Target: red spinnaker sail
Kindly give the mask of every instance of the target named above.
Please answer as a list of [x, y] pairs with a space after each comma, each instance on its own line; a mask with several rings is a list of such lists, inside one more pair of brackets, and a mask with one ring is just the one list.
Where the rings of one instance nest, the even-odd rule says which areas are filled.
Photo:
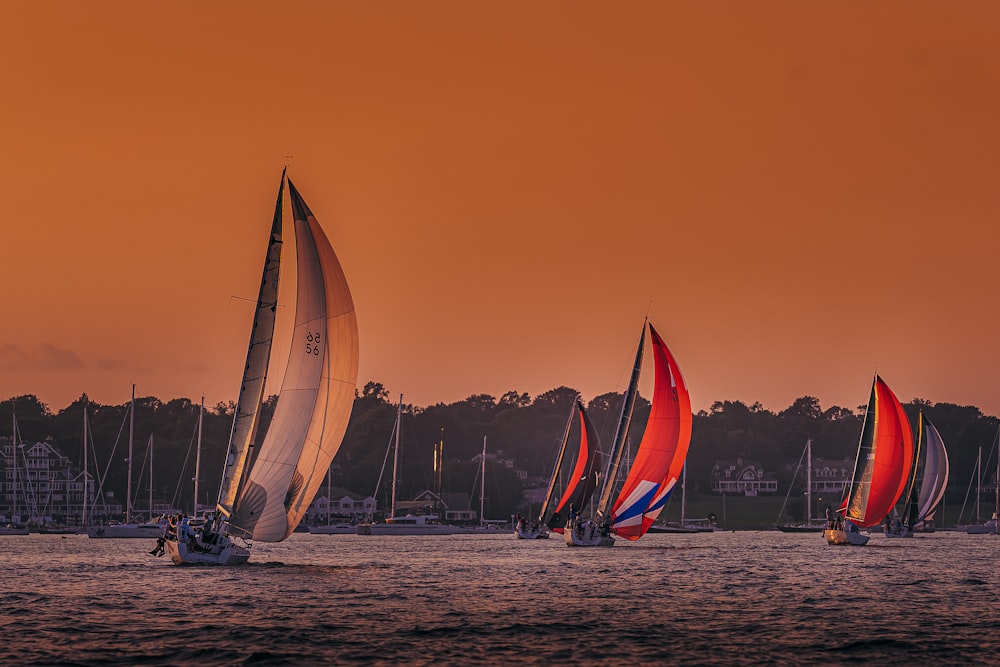
[[885, 382], [876, 375], [873, 387], [874, 421], [870, 430], [870, 443], [863, 437], [860, 447], [859, 460], [850, 496], [846, 501], [847, 518], [860, 527], [871, 527], [881, 522], [900, 498], [905, 487], [913, 460], [913, 439], [910, 425], [900, 402]]
[[[577, 400], [577, 408], [580, 424], [580, 438], [579, 447], [574, 469], [554, 515], [558, 517], [569, 517], [569, 506], [574, 504], [576, 512], [582, 512], [585, 506], [590, 500], [596, 485], [597, 458], [595, 454], [599, 444], [592, 425], [581, 402]], [[552, 527], [553, 532], [563, 533], [561, 524]]]
[[612, 510], [614, 533], [629, 540], [637, 540], [646, 532], [659, 513], [682, 471], [690, 441], [692, 418], [689, 395], [675, 359], [655, 329], [650, 325], [655, 375], [653, 397], [647, 424], [632, 466]]

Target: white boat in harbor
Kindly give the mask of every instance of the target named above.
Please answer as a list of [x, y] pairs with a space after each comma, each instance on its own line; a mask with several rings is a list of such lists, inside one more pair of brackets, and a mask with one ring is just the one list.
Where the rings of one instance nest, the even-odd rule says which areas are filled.
[[113, 523], [101, 526], [88, 526], [85, 531], [88, 537], [96, 539], [105, 538], [151, 538], [156, 539], [162, 536], [167, 522], [166, 516], [153, 521], [141, 523]]
[[[414, 515], [396, 516], [398, 468], [403, 399], [400, 394], [394, 430], [389, 442], [393, 450], [393, 473], [389, 514], [384, 522], [371, 522], [359, 524], [356, 528], [357, 534], [377, 536], [392, 535], [450, 535], [471, 532], [466, 528], [449, 524], [440, 523], [438, 515]], [[376, 485], [376, 496], [381, 482], [381, 477]]]
[[439, 516], [431, 515], [407, 515], [389, 518], [383, 523], [374, 523], [360, 524], [356, 529], [357, 534], [378, 536], [389, 535], [403, 536], [432, 535], [450, 535], [470, 533], [469, 529], [455, 525], [438, 523]]
[[340, 534], [358, 534], [358, 526], [355, 524], [339, 522], [341, 523], [335, 523], [323, 525], [308, 525], [308, 532], [311, 534], [323, 534], [327, 535]]
[[[356, 391], [359, 356], [358, 326], [352, 296], [337, 256], [312, 211], [283, 171], [269, 235], [244, 371], [214, 517], [200, 526], [193, 521], [165, 543], [173, 563], [242, 564], [250, 558], [251, 541], [276, 542], [286, 540], [300, 523], [323, 481], [323, 475], [340, 447], [350, 418]], [[260, 415], [270, 362], [278, 299], [279, 267], [281, 262], [283, 206], [286, 183], [290, 199], [294, 229], [296, 292], [294, 300], [294, 326], [284, 375], [273, 416], [265, 432], [260, 432]]]

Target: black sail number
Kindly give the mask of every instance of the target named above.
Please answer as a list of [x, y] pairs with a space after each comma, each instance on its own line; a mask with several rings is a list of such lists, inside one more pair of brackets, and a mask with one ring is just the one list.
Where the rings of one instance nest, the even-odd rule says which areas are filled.
[[310, 332], [307, 333], [305, 350], [306, 354], [318, 356], [320, 353], [321, 336], [319, 332]]

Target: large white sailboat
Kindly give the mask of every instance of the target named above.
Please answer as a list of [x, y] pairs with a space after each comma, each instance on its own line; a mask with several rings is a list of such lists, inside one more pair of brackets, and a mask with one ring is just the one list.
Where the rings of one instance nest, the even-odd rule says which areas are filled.
[[[283, 171], [269, 237], [246, 362], [215, 513], [200, 525], [180, 526], [165, 544], [173, 563], [241, 564], [249, 559], [253, 540], [277, 542], [291, 536], [323, 482], [324, 475], [341, 444], [351, 413], [356, 388], [359, 356], [358, 328], [352, 297], [338, 258], [312, 211]], [[293, 217], [297, 280], [293, 336], [275, 411], [266, 433], [259, 440], [260, 413], [272, 350], [282, 243], [283, 195], [287, 184]]]

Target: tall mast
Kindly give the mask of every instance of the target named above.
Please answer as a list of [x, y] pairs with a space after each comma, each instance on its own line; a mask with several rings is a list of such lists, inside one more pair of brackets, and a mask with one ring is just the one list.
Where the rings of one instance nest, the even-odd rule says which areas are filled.
[[807, 485], [806, 489], [807, 507], [807, 514], [806, 521], [807, 525], [812, 523], [812, 514], [811, 510], [812, 506], [812, 484], [811, 480], [812, 476], [811, 453], [811, 438], [807, 438]]
[[403, 396], [401, 393], [400, 395], [397, 413], [393, 468], [392, 493], [391, 497], [390, 518], [395, 517], [395, 508], [397, 493], [398, 463], [399, 453], [401, 416]]
[[685, 522], [686, 504], [686, 460], [683, 466], [682, 477], [682, 487], [681, 510], [681, 526], [683, 526]]
[[481, 465], [480, 513], [480, 522], [481, 526], [485, 525], [484, 507], [485, 491], [486, 452], [487, 436], [484, 435]]
[[198, 432], [196, 450], [195, 472], [193, 483], [193, 512], [196, 517], [198, 513], [199, 485], [200, 471], [200, 462], [202, 439], [203, 425], [204, 397], [201, 397], [200, 409], [199, 409]]
[[148, 448], [149, 454], [149, 479], [148, 498], [149, 520], [152, 521], [153, 517], [153, 453], [154, 437], [152, 432], [150, 435]]
[[135, 386], [133, 383], [130, 404], [129, 446], [128, 453], [127, 488], [126, 498], [125, 521], [126, 524], [131, 523], [132, 476], [133, 443], [134, 429], [134, 404]]
[[84, 415], [83, 426], [83, 496], [82, 504], [81, 527], [86, 526], [87, 522], [89, 489], [88, 478], [88, 420], [87, 401], [85, 400], [83, 406]]
[[597, 508], [597, 514], [598, 518], [604, 518], [608, 510], [624, 448], [632, 416], [642, 361], [646, 327], [647, 323], [644, 319], [643, 327], [628, 388], [625, 393], [620, 418], [610, 454], [608, 465], [603, 483], [601, 498]]
[[981, 523], [980, 510], [981, 488], [982, 479], [981, 472], [981, 445], [978, 450], [976, 471], [977, 483], [976, 508], [976, 524]]
[[15, 410], [16, 404], [13, 398], [11, 399], [12, 407], [12, 436], [14, 472], [14, 495], [12, 515], [12, 522], [16, 516], [16, 521], [21, 524], [17, 509], [18, 481], [17, 476], [18, 468], [17, 455], [18, 451], [16, 415]]

